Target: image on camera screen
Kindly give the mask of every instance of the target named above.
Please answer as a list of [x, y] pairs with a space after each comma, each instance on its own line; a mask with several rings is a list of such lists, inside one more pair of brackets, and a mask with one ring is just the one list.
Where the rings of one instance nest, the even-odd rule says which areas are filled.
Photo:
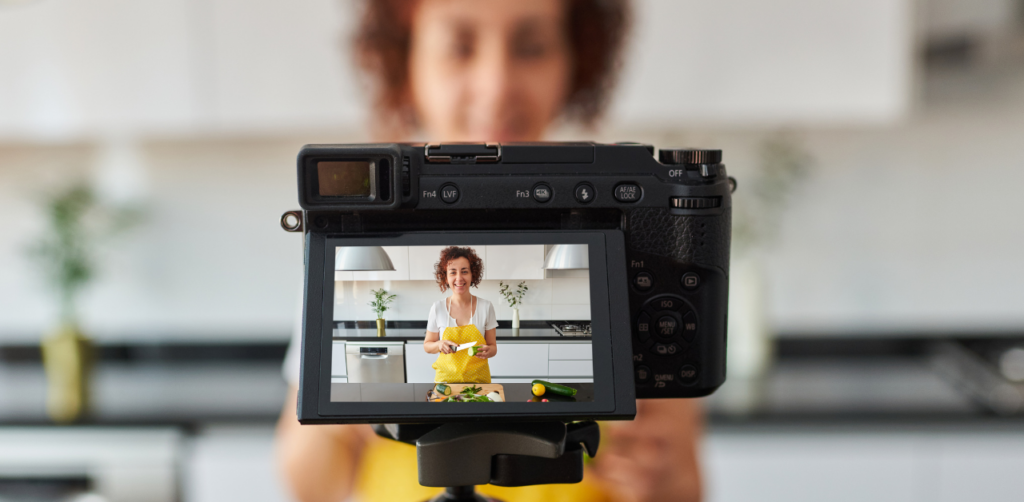
[[529, 245], [392, 246], [335, 246], [335, 268], [330, 393], [331, 402], [430, 402], [445, 407], [467, 402], [593, 402], [594, 398], [590, 276], [587, 244], [541, 244]]

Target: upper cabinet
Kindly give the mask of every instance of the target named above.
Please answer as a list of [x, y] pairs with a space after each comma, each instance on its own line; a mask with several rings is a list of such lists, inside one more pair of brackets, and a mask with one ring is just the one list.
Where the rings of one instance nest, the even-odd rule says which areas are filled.
[[409, 248], [408, 256], [409, 262], [409, 278], [412, 280], [424, 280], [435, 281], [435, 266], [439, 259], [441, 252], [446, 246], [418, 246]]
[[625, 56], [621, 82], [608, 121], [615, 129], [729, 126], [756, 126], [883, 123], [902, 119], [910, 110], [914, 61], [913, 2], [909, 0], [641, 0], [635, 2], [633, 39]]
[[[7, 5], [0, 17], [0, 140], [29, 137], [227, 133], [293, 134], [297, 131], [363, 131], [367, 99], [351, 61], [349, 43], [357, 16], [356, 3], [331, 0], [252, 1], [238, 0], [48, 0]], [[635, 25], [608, 123], [619, 129], [739, 124], [744, 125], [828, 124], [888, 121], [906, 114], [910, 101], [914, 43], [911, 0], [719, 0], [636, 0]]]
[[543, 245], [485, 245], [486, 251], [484, 274], [484, 280], [511, 280], [544, 279], [544, 264], [545, 254]]

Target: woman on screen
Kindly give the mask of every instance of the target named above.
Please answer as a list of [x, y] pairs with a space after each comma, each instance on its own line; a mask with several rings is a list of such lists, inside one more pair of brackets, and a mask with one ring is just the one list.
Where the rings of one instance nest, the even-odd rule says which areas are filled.
[[451, 246], [443, 249], [435, 268], [436, 279], [442, 292], [451, 289], [452, 295], [434, 303], [430, 309], [424, 344], [425, 352], [433, 354], [441, 352], [433, 366], [435, 372], [435, 382], [458, 383], [491, 383], [488, 360], [497, 353], [496, 332], [497, 323], [494, 309], [491, 303], [470, 293], [470, 287], [477, 287], [482, 277], [483, 263], [472, 248]]

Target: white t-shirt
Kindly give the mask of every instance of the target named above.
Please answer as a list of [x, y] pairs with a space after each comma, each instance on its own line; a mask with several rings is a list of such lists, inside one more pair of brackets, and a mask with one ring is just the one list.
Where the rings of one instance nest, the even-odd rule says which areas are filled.
[[[476, 307], [469, 323], [475, 325], [482, 335], [488, 330], [495, 329], [498, 325], [493, 305], [489, 301], [476, 296]], [[458, 326], [455, 319], [451, 317], [447, 307], [447, 298], [436, 302], [431, 306], [426, 331], [442, 333], [445, 328]]]

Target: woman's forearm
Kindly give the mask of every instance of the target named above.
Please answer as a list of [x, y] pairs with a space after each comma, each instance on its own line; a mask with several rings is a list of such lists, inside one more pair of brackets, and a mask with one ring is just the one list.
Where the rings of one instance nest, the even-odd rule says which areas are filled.
[[278, 462], [284, 478], [296, 500], [303, 502], [337, 502], [350, 496], [355, 485], [355, 476], [365, 442], [365, 426], [351, 425], [332, 425], [300, 426], [295, 415], [297, 390], [291, 388], [277, 427], [276, 440]]

